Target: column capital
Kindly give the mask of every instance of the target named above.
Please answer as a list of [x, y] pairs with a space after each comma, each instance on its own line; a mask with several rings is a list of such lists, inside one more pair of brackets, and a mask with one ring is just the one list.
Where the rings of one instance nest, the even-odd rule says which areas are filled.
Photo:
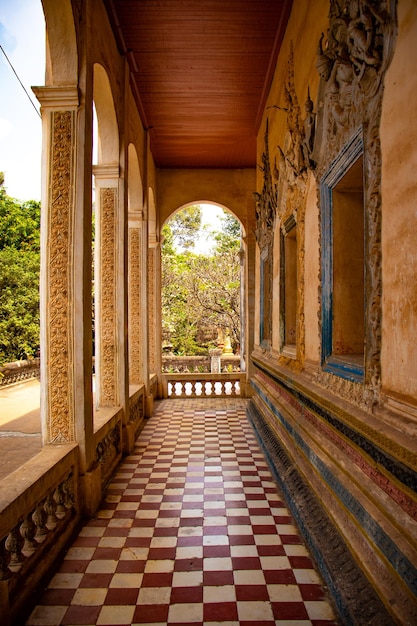
[[100, 181], [109, 181], [113, 180], [114, 181], [119, 179], [120, 175], [120, 168], [118, 163], [111, 163], [109, 164], [101, 164], [93, 166], [93, 173], [95, 180]]
[[150, 233], [148, 236], [148, 248], [151, 249], [157, 249], [160, 244], [160, 242], [157, 237], [155, 233]]
[[142, 223], [144, 220], [144, 214], [142, 210], [129, 210], [128, 213], [128, 221], [129, 225], [135, 223]]
[[66, 110], [77, 109], [79, 105], [79, 92], [77, 86], [71, 85], [62, 85], [58, 86], [49, 86], [31, 87], [41, 105], [41, 108], [55, 110]]

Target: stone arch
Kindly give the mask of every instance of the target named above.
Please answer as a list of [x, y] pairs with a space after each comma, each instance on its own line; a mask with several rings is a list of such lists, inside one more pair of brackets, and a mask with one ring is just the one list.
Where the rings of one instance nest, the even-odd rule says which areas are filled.
[[[246, 263], [245, 258], [247, 256], [246, 231], [243, 222], [233, 209], [223, 203], [214, 200], [200, 199], [201, 200], [187, 201], [177, 207], [167, 211], [168, 215], [160, 226], [161, 230], [166, 223], [178, 212], [194, 205], [210, 205], [214, 207], [219, 208], [230, 214], [239, 222], [241, 230], [240, 241], [240, 251], [239, 255], [240, 259], [240, 339], [239, 343], [240, 349], [240, 366], [242, 373], [247, 371], [246, 363], [247, 359], [247, 346], [249, 343], [247, 313], [248, 306], [246, 301], [247, 285], [247, 280], [245, 268]], [[161, 309], [161, 326], [162, 324], [162, 307]]]
[[46, 68], [45, 83], [47, 86], [70, 85], [77, 84], [78, 78], [78, 60], [77, 43], [72, 4], [70, 0], [62, 0], [58, 3], [54, 0], [42, 0], [42, 4], [46, 23]]
[[123, 359], [119, 352], [120, 339], [118, 331], [116, 310], [120, 312], [123, 290], [119, 277], [121, 273], [117, 270], [123, 263], [119, 254], [123, 247], [123, 213], [120, 209], [123, 201], [123, 194], [120, 182], [119, 149], [119, 132], [113, 96], [107, 72], [101, 64], [93, 64], [93, 99], [97, 116], [97, 164], [93, 166], [95, 193], [95, 264], [94, 277], [95, 307], [95, 358], [96, 402], [97, 406], [113, 407], [123, 402]]
[[103, 165], [118, 164], [119, 160], [119, 137], [118, 126], [114, 102], [109, 79], [106, 71], [101, 65], [96, 63], [93, 68], [93, 97], [97, 115], [98, 129], [97, 145], [98, 151], [98, 164]]
[[160, 227], [162, 229], [163, 225], [171, 219], [175, 214], [189, 206], [196, 205], [209, 205], [220, 208], [229, 213], [236, 219], [239, 221], [241, 228], [242, 232], [241, 237], [244, 238], [246, 233], [244, 224], [237, 214], [230, 208], [224, 204], [217, 201], [209, 200], [198, 200], [194, 201], [189, 201], [176, 208], [172, 209], [166, 217]]
[[149, 240], [150, 242], [159, 240], [159, 234], [158, 229], [157, 216], [154, 191], [152, 187], [149, 187], [148, 192], [148, 226]]
[[146, 350], [144, 350], [145, 324], [145, 319], [143, 302], [146, 302], [146, 281], [143, 274], [146, 263], [144, 256], [145, 241], [143, 207], [143, 186], [138, 157], [134, 144], [130, 143], [127, 149], [127, 171], [128, 175], [127, 184], [128, 226], [128, 346], [129, 380], [130, 384], [140, 384], [145, 380], [144, 363]]
[[134, 145], [130, 143], [127, 150], [128, 156], [128, 208], [129, 212], [134, 212], [142, 210], [143, 206], [143, 186], [138, 157], [136, 149]]

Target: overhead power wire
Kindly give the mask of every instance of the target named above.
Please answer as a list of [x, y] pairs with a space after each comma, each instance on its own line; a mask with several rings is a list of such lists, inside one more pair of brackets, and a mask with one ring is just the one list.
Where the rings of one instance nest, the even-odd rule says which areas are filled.
[[16, 77], [24, 91], [34, 109], [39, 117], [41, 118], [41, 114], [40, 113], [33, 102], [28, 92], [19, 77], [11, 62], [2, 46], [0, 43], [0, 48], [3, 54], [11, 68]]

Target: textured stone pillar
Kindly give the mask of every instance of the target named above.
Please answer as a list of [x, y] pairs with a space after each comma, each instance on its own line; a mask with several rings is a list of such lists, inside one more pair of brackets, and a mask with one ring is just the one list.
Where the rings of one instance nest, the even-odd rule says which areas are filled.
[[143, 362], [144, 358], [143, 343], [143, 310], [141, 293], [143, 280], [142, 276], [143, 266], [142, 259], [143, 215], [142, 211], [129, 212], [128, 235], [128, 326], [129, 350], [129, 382], [132, 384], [139, 384], [144, 382], [144, 373]]
[[41, 106], [43, 128], [42, 179], [40, 308], [41, 314], [41, 423], [43, 444], [79, 443], [81, 471], [86, 472], [94, 465], [95, 455], [93, 435], [91, 318], [91, 150], [91, 119], [85, 112], [91, 109], [79, 100], [79, 91], [77, 86], [49, 86], [33, 88]]
[[[255, 236], [250, 232], [246, 237], [242, 238], [244, 246], [244, 265], [243, 269], [245, 282], [245, 303], [244, 312], [245, 318], [241, 322], [245, 331], [245, 344], [244, 353], [247, 377], [248, 382], [252, 375], [252, 365], [250, 357], [254, 347], [255, 308], [255, 282], [256, 270], [255, 272], [256, 243]], [[247, 384], [246, 393], [246, 397], [252, 396], [252, 390], [249, 384]]]
[[148, 307], [149, 341], [149, 363], [150, 373], [155, 373], [160, 374], [162, 365], [161, 346], [161, 311], [160, 276], [161, 270], [160, 245], [157, 241], [150, 239], [148, 253]]
[[118, 345], [118, 316], [123, 312], [123, 297], [118, 299], [118, 288], [119, 282], [118, 269], [118, 239], [120, 235], [118, 225], [119, 187], [119, 166], [94, 166], [96, 198], [95, 270], [95, 360], [96, 382], [96, 407], [112, 407], [120, 405], [119, 370], [121, 354]]

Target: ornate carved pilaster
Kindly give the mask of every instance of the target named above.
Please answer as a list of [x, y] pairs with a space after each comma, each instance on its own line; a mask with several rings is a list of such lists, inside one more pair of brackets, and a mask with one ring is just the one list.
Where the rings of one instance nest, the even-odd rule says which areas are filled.
[[75, 193], [74, 189], [77, 109], [79, 105], [77, 88], [67, 87], [39, 87], [33, 89], [41, 104], [44, 137], [43, 168], [48, 168], [44, 177], [41, 236], [41, 309], [42, 393], [41, 411], [44, 443], [68, 443], [76, 440], [74, 397], [74, 289], [74, 235]]
[[47, 261], [45, 270], [48, 274], [47, 286], [49, 306], [46, 311], [47, 321], [47, 360], [49, 368], [48, 439], [51, 444], [75, 441], [75, 426], [72, 412], [73, 404], [73, 373], [71, 365], [73, 361], [73, 319], [71, 301], [72, 283], [71, 279], [73, 243], [72, 230], [73, 203], [74, 133], [75, 111], [53, 111], [51, 115], [51, 142], [48, 198], [49, 216], [48, 214]]
[[96, 322], [95, 345], [96, 369], [96, 405], [101, 406], [117, 406], [119, 402], [119, 366], [120, 354], [117, 346], [118, 338], [118, 322], [119, 310], [124, 308], [117, 305], [118, 287], [118, 211], [119, 195], [118, 191], [119, 177], [119, 169], [117, 164], [101, 164], [94, 167], [94, 172], [96, 192], [96, 227], [95, 250], [95, 300]]
[[148, 248], [148, 326], [149, 330], [148, 349], [149, 359], [148, 357], [149, 365], [149, 373], [156, 373], [156, 360], [155, 356], [156, 344], [156, 310], [155, 293], [156, 295], [155, 286], [155, 259], [156, 249], [154, 246]]
[[141, 212], [136, 220], [129, 219], [128, 238], [128, 289], [129, 295], [128, 318], [129, 352], [129, 378], [131, 383], [139, 383], [143, 382], [143, 350], [142, 323], [143, 315], [141, 298], [142, 280], [142, 216]]
[[116, 346], [117, 342], [116, 295], [116, 226], [117, 188], [113, 187], [100, 188], [101, 253], [100, 278], [100, 333], [99, 337], [100, 347], [99, 351], [100, 357], [99, 367], [100, 375], [100, 405], [105, 406], [114, 406], [118, 404], [117, 381], [117, 351]]

